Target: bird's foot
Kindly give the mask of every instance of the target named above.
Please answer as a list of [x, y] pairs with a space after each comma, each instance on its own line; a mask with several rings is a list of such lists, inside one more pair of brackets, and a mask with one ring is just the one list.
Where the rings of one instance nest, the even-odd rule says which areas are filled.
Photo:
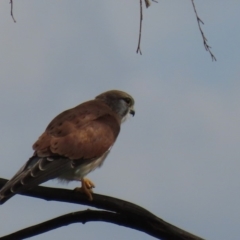
[[86, 194], [90, 201], [92, 201], [93, 200], [92, 193], [93, 192], [92, 189], [93, 188], [95, 187], [94, 183], [90, 180], [86, 178], [82, 179], [81, 178], [82, 186], [80, 187], [78, 187], [73, 190], [75, 191], [79, 191]]
[[89, 179], [87, 178], [85, 178], [81, 180], [82, 182], [82, 187], [83, 185], [83, 184], [89, 189], [95, 188], [95, 186], [93, 182]]

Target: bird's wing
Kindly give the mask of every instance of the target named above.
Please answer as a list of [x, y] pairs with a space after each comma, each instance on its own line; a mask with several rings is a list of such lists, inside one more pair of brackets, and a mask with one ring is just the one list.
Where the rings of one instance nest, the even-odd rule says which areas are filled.
[[90, 100], [90, 104], [84, 105], [85, 104], [80, 105], [57, 116], [49, 125], [44, 133], [40, 137], [33, 147], [35, 154], [15, 175], [0, 191], [0, 202], [3, 203], [14, 194], [42, 183], [50, 179], [55, 178], [67, 171], [87, 162], [90, 162], [100, 157], [109, 150], [109, 149], [114, 143], [120, 130], [120, 123], [113, 113], [99, 103], [94, 103]]
[[72, 109], [66, 111], [57, 116], [48, 126], [45, 132], [44, 132], [33, 146], [34, 149], [38, 156], [44, 156], [59, 155], [73, 159], [91, 159], [100, 156], [108, 150], [114, 143], [120, 131], [120, 121], [114, 112], [110, 108], [100, 101], [94, 100], [82, 104]]

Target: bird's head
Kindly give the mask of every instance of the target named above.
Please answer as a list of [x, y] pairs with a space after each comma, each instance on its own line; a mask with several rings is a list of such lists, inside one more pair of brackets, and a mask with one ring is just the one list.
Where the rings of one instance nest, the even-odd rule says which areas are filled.
[[97, 96], [96, 99], [98, 99], [104, 101], [113, 111], [117, 113], [121, 120], [121, 122], [124, 122], [126, 120], [128, 113], [132, 115], [133, 116], [135, 115], [134, 104], [134, 100], [130, 95], [125, 92], [117, 90], [111, 90], [106, 92], [105, 92]]

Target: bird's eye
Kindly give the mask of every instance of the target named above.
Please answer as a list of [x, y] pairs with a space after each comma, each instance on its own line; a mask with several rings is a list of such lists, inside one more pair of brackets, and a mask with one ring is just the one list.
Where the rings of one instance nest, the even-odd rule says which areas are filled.
[[130, 98], [124, 98], [124, 101], [129, 105], [131, 105], [131, 101], [132, 102]]

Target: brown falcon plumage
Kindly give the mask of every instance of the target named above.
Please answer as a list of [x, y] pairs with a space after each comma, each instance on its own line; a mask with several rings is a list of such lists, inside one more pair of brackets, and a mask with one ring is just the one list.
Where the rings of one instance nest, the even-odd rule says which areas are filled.
[[95, 185], [89, 180], [84, 178], [87, 174], [102, 165], [110, 150], [116, 140], [120, 130], [120, 125], [126, 118], [129, 113], [134, 115], [134, 99], [128, 94], [122, 91], [112, 90], [101, 94], [94, 99], [81, 104], [73, 108], [63, 112], [53, 119], [47, 127], [45, 131], [33, 145], [34, 154], [18, 172], [14, 175], [12, 179], [7, 182], [0, 191], [0, 203], [2, 204], [15, 194], [31, 188], [50, 179], [57, 178], [68, 181], [77, 180], [82, 182], [82, 187], [77, 189], [86, 193], [90, 200], [92, 200], [91, 190]]

